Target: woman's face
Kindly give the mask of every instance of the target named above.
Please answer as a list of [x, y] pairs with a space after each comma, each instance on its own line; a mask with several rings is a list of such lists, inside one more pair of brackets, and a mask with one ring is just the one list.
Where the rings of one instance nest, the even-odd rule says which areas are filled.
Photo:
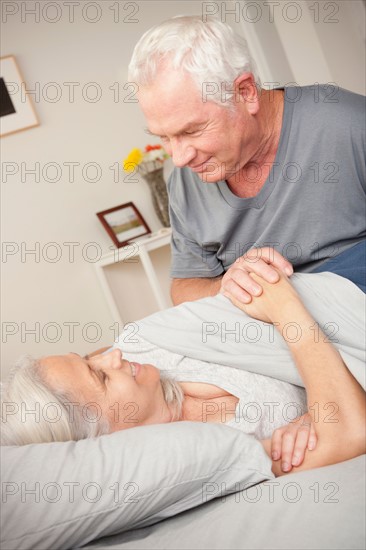
[[110, 420], [111, 432], [142, 425], [170, 422], [172, 415], [165, 401], [160, 381], [160, 372], [156, 367], [146, 364], [131, 363], [123, 359], [120, 349], [115, 349], [107, 353], [84, 358], [74, 353], [58, 356], [50, 356], [39, 359], [46, 381], [55, 389], [66, 391], [76, 397], [74, 402], [83, 407], [83, 417], [95, 421], [96, 416], [102, 415]]

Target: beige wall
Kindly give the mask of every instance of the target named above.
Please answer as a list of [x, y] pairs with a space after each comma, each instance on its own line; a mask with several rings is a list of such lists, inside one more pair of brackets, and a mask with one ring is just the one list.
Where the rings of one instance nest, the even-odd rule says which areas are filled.
[[[40, 89], [34, 103], [40, 122], [39, 127], [2, 139], [2, 205], [1, 228], [3, 246], [13, 247], [14, 255], [2, 256], [2, 340], [1, 371], [4, 379], [11, 364], [20, 354], [28, 352], [37, 355], [63, 353], [71, 350], [84, 353], [112, 342], [114, 335], [113, 322], [94, 273], [93, 260], [96, 254], [110, 251], [111, 242], [94, 214], [98, 211], [130, 201], [135, 202], [153, 231], [160, 228], [159, 222], [153, 210], [147, 185], [143, 181], [133, 184], [123, 181], [124, 175], [120, 169], [116, 183], [111, 168], [134, 146], [142, 146], [151, 141], [143, 132], [144, 121], [137, 104], [128, 102], [128, 90], [122, 89], [127, 79], [127, 66], [134, 44], [145, 30], [164, 19], [177, 14], [200, 14], [213, 6], [223, 18], [222, 2], [203, 3], [195, 1], [120, 2], [119, 20], [114, 21], [117, 2], [107, 0], [92, 3], [83, 1], [75, 7], [74, 20], [70, 22], [69, 11], [64, 2], [58, 1], [60, 20], [54, 23], [48, 21], [57, 15], [54, 7], [41, 14], [39, 23], [31, 13], [21, 13], [22, 5], [31, 10], [35, 2], [2, 2], [19, 8], [17, 13], [2, 18], [2, 55], [15, 54], [29, 89]], [[364, 9], [362, 2], [335, 2], [340, 8], [340, 22], [332, 25], [312, 22], [305, 2], [300, 2], [304, 13], [298, 22], [291, 24], [275, 16], [273, 23], [265, 14], [263, 2], [258, 0], [264, 14], [254, 25], [242, 17], [224, 15], [237, 31], [245, 33], [256, 57], [262, 80], [285, 82], [297, 80], [299, 84], [332, 81], [359, 92], [364, 89], [364, 71], [359, 68], [364, 60], [364, 29], [359, 21]], [[129, 281], [135, 292], [125, 292], [125, 300], [132, 294], [140, 314], [149, 299], [136, 292], [136, 278]], [[49, 162], [58, 163], [60, 178], [57, 182], [46, 181], [56, 176], [54, 170], [42, 174]], [[95, 89], [87, 84], [96, 82], [102, 98], [95, 102], [88, 101]], [[82, 169], [95, 162], [101, 179], [89, 182], [96, 174], [91, 165], [85, 176]], [[6, 163], [15, 163], [17, 174], [5, 177]], [[79, 163], [75, 168], [75, 179], [71, 181], [68, 163]], [[37, 163], [40, 169], [39, 181], [29, 172]], [[119, 97], [115, 103], [111, 88], [118, 81]], [[242, 8], [243, 2], [226, 2], [228, 9]], [[69, 97], [70, 82], [76, 83], [74, 102]], [[52, 262], [56, 248], [48, 243], [56, 243], [60, 259]], [[56, 88], [62, 93], [58, 101], [51, 101]], [[90, 23], [98, 14], [93, 4], [97, 6], [101, 20]], [[35, 248], [38, 254], [24, 254]], [[74, 245], [74, 259], [70, 247]]]

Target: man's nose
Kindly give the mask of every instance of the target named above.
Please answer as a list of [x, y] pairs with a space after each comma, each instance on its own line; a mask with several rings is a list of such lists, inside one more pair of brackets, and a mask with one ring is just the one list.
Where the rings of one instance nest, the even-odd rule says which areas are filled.
[[195, 148], [191, 145], [185, 144], [179, 140], [172, 140], [170, 144], [171, 154], [172, 160], [174, 165], [179, 168], [183, 167], [189, 164], [196, 156], [196, 152]]

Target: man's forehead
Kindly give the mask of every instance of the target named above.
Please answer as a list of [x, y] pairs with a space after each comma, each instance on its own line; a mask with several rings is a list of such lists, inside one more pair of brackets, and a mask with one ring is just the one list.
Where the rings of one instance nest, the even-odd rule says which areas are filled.
[[149, 86], [141, 86], [137, 94], [140, 106], [145, 116], [148, 132], [157, 135], [177, 135], [194, 127], [206, 124], [209, 119], [214, 115], [213, 111], [217, 110], [217, 105], [209, 101], [204, 102], [201, 94], [197, 86], [190, 77], [184, 77], [184, 73], [173, 70], [166, 70], [158, 74], [158, 78]]
[[152, 102], [156, 105], [163, 106], [164, 104], [173, 102], [174, 104], [187, 103], [202, 103], [202, 94], [200, 88], [190, 75], [184, 71], [171, 68], [164, 68], [163, 70], [159, 70], [153, 81], [147, 84], [142, 85], [138, 85], [137, 96], [142, 107], [148, 106]]
[[[207, 119], [200, 115], [193, 118], [188, 121], [189, 122], [185, 121], [182, 125], [176, 125], [170, 129], [170, 135], [178, 135], [183, 132], [195, 129], [198, 129], [202, 127], [207, 123]], [[147, 133], [154, 135], [162, 135], [160, 130], [153, 123], [146, 128]]]

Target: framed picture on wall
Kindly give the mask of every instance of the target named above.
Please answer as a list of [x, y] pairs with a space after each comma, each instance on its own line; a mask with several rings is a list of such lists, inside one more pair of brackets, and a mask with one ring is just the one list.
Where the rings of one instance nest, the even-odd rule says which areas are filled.
[[0, 135], [1, 137], [34, 127], [39, 125], [39, 123], [30, 97], [26, 92], [26, 86], [14, 56], [11, 55], [0, 58]]
[[151, 233], [150, 229], [142, 216], [136, 207], [132, 202], [130, 202], [99, 212], [96, 214], [117, 248], [119, 248], [123, 246], [137, 238]]

